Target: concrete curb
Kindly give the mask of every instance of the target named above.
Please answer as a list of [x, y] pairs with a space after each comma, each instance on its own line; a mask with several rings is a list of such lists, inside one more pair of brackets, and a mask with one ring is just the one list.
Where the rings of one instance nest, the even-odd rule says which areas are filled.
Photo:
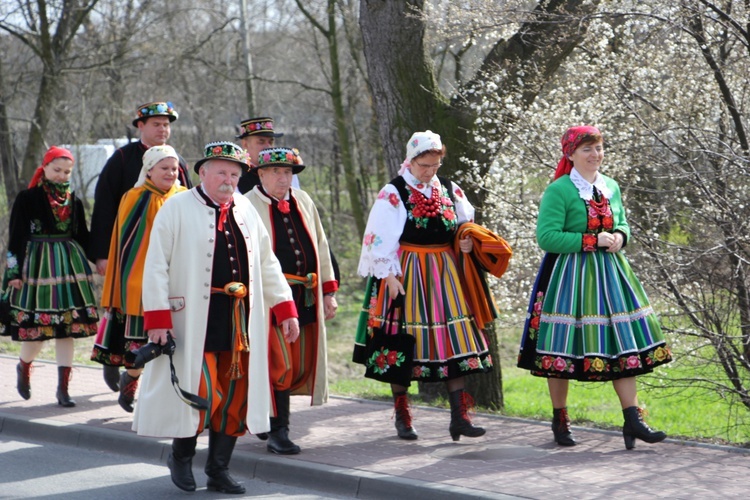
[[[244, 476], [263, 481], [310, 489], [319, 492], [366, 499], [399, 498], [461, 499], [495, 499], [502, 500], [521, 499], [521, 497], [417, 480], [358, 470], [288, 459], [281, 457], [237, 450], [232, 457], [232, 469], [243, 472]], [[16, 437], [97, 451], [122, 453], [149, 461], [165, 463], [171, 446], [171, 440], [162, 440], [140, 436], [136, 434], [79, 424], [72, 424], [50, 419], [26, 419], [0, 411], [0, 437]], [[206, 446], [199, 443], [194, 468], [206, 460]]]

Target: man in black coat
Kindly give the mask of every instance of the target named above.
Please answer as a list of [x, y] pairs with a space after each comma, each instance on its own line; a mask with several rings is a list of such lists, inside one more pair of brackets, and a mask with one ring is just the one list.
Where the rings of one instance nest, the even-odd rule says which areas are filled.
[[[171, 123], [179, 117], [171, 102], [149, 102], [138, 107], [136, 117], [131, 124], [140, 131], [140, 140], [128, 144], [116, 150], [108, 160], [100, 173], [95, 190], [94, 204], [91, 225], [90, 241], [87, 253], [89, 260], [95, 263], [97, 272], [104, 277], [106, 272], [111, 236], [122, 195], [133, 187], [137, 180], [143, 164], [142, 156], [151, 147], [166, 144], [171, 134]], [[119, 367], [103, 365], [104, 382], [114, 391], [119, 391]], [[180, 157], [179, 182], [188, 189], [192, 187], [186, 162]]]
[[[248, 154], [251, 166], [256, 166], [258, 159], [258, 155], [261, 150], [274, 147], [275, 139], [284, 135], [283, 133], [276, 133], [274, 130], [273, 119], [269, 117], [254, 117], [242, 121], [238, 127], [239, 133], [236, 137]], [[251, 174], [247, 168], [243, 173], [238, 185], [238, 189], [241, 194], [247, 193], [260, 183], [257, 175]], [[297, 182], [296, 187], [300, 187]]]

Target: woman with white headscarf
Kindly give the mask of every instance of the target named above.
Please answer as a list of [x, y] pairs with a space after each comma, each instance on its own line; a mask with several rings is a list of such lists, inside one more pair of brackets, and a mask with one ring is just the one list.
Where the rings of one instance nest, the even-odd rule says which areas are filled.
[[116, 221], [112, 234], [101, 304], [106, 311], [97, 335], [91, 359], [105, 365], [127, 367], [120, 377], [120, 395], [117, 401], [125, 411], [132, 412], [135, 394], [142, 369], [133, 369], [125, 359], [125, 353], [136, 350], [147, 342], [148, 338], [143, 328], [143, 309], [141, 297], [143, 270], [152, 224], [157, 212], [168, 198], [186, 189], [179, 184], [179, 157], [174, 149], [167, 145], [151, 147], [144, 153], [142, 170], [134, 187], [125, 193], [120, 202]]
[[[488, 372], [492, 366], [487, 340], [468, 305], [465, 290], [465, 280], [460, 276], [453, 244], [459, 223], [473, 221], [474, 210], [461, 189], [453, 182], [436, 174], [446, 153], [440, 136], [428, 130], [414, 133], [407, 143], [406, 157], [398, 176], [382, 188], [370, 212], [363, 242], [358, 270], [361, 275], [369, 278], [354, 351], [354, 360], [372, 368], [375, 363], [382, 372], [401, 362], [394, 351], [369, 352], [367, 340], [372, 338], [373, 330], [385, 324], [389, 334], [397, 332], [401, 323], [405, 326], [405, 333], [415, 338], [411, 380], [429, 382], [446, 382], [451, 406], [450, 434], [453, 440], [484, 435], [485, 430], [472, 424], [467, 410], [474, 404], [471, 398], [464, 390], [464, 377], [470, 374]], [[400, 384], [391, 383], [395, 407], [395, 425], [399, 439], [417, 440], [417, 433], [412, 425], [407, 395], [409, 379]], [[388, 306], [403, 294], [405, 305], [392, 325], [386, 317]], [[463, 239], [458, 243], [461, 253], [471, 253], [472, 240]]]

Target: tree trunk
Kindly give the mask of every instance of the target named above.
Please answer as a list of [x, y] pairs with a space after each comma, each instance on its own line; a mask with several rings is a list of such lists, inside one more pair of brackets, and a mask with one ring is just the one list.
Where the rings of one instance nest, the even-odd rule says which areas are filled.
[[358, 231], [359, 239], [363, 239], [366, 223], [362, 201], [358, 195], [357, 176], [357, 169], [348, 130], [349, 121], [345, 112], [338, 49], [335, 10], [336, 0], [329, 0], [328, 7], [328, 28], [327, 32], [329, 48], [329, 59], [331, 66], [331, 95], [338, 140], [340, 146], [341, 160], [344, 172], [353, 217]]
[[[395, 175], [404, 157], [405, 143], [414, 131], [430, 129], [441, 135], [449, 153], [441, 173], [449, 177], [462, 166], [459, 159], [463, 157], [480, 166], [478, 171], [472, 173], [476, 179], [489, 169], [491, 161], [475, 141], [477, 114], [473, 105], [480, 96], [473, 92], [490, 73], [507, 75], [498, 84], [496, 92], [497, 97], [513, 96], [524, 108], [532, 103], [544, 85], [583, 37], [586, 25], [584, 15], [594, 13], [600, 0], [552, 0], [539, 4], [515, 35], [507, 41], [499, 41], [486, 56], [480, 69], [459, 95], [450, 102], [437, 88], [432, 61], [424, 43], [425, 25], [418, 13], [423, 11], [424, 0], [362, 0], [360, 6], [360, 21], [366, 59], [386, 162], [391, 176]], [[478, 404], [497, 409], [503, 406], [501, 367], [496, 333], [492, 327], [487, 330], [491, 356], [495, 365], [494, 377], [470, 377], [469, 384]], [[482, 190], [470, 184], [471, 175], [462, 187], [481, 212]], [[509, 123], [515, 118], [509, 114], [503, 118]]]
[[58, 83], [60, 74], [45, 67], [40, 84], [34, 113], [22, 165], [21, 178], [25, 181], [29, 181], [35, 170], [39, 165], [44, 152], [46, 148], [44, 136], [50, 119], [50, 112], [53, 108], [56, 92], [59, 87]]
[[247, 0], [240, 0], [240, 32], [242, 40], [243, 63], [245, 91], [248, 116], [255, 117], [255, 98], [252, 79], [253, 74], [252, 65], [252, 57], [250, 49], [249, 32], [247, 25]]
[[3, 183], [8, 203], [12, 203], [21, 188], [18, 176], [18, 171], [16, 158], [13, 149], [13, 144], [6, 106], [6, 97], [4, 91], [4, 86], [2, 62], [0, 59], [0, 170], [2, 174]]
[[296, 0], [299, 9], [312, 25], [316, 29], [325, 37], [328, 45], [329, 61], [331, 69], [330, 80], [330, 93], [333, 109], [338, 144], [340, 149], [340, 159], [343, 169], [353, 217], [358, 231], [359, 240], [363, 237], [366, 223], [361, 199], [357, 182], [357, 174], [358, 170], [348, 129], [351, 123], [345, 111], [342, 87], [338, 42], [336, 11], [337, 0], [328, 0], [326, 13], [327, 27], [318, 22], [306, 8], [301, 0]]

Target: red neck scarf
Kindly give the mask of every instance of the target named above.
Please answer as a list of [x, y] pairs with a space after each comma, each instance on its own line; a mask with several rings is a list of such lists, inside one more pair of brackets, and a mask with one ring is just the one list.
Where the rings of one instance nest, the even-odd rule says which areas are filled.
[[219, 204], [220, 212], [218, 224], [218, 229], [222, 232], [224, 228], [224, 225], [227, 221], [228, 214], [228, 210], [231, 204], [231, 201], [224, 204]]

